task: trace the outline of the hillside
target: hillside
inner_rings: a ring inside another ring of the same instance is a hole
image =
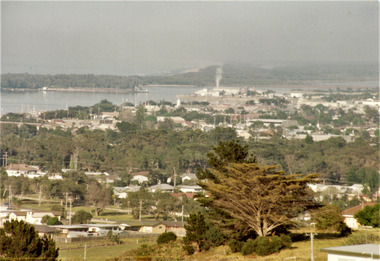
[[[267,68],[246,64],[235,64],[229,63],[222,66],[222,78],[220,84],[225,86],[244,85],[264,85],[269,84],[294,85],[305,84],[316,81],[324,83],[330,81],[334,82],[363,81],[378,81],[378,64],[293,64]],[[3,74],[1,78],[1,87],[4,89],[38,89],[46,86],[52,88],[73,88],[78,87],[105,88],[131,89],[140,84],[145,85],[153,84],[211,86],[215,86],[216,70],[219,67],[215,65],[204,68],[197,71],[182,73],[173,75],[151,76],[130,76],[98,75],[88,74],[84,75],[70,74],[46,75],[26,74]]]

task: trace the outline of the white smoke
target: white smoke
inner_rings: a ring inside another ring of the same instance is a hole
[[[220,67],[216,69],[216,88],[220,87],[219,86],[220,81],[222,78],[222,74],[223,72],[221,67]]]

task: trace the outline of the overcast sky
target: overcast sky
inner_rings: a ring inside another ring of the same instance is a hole
[[[189,69],[214,64],[230,62],[273,64],[294,61],[339,62],[377,62],[379,58],[379,1],[363,2],[312,2],[308,1],[274,2],[247,1],[241,2],[201,2],[197,1],[185,2],[109,2],[105,1],[85,2],[1,2],[1,73],[16,72],[39,73],[43,74],[74,73],[112,74],[123,75],[161,73],[179,69]]]

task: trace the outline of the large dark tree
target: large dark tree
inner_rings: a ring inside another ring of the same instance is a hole
[[[4,228],[0,228],[0,256],[13,259],[23,259],[34,260],[38,259],[45,260],[56,260],[58,256],[59,249],[55,247],[55,241],[49,237],[45,235],[44,237],[40,238],[35,230],[34,226],[31,225],[22,221],[13,220],[10,222],[8,221],[4,223]]]
[[[234,141],[228,142],[221,142],[218,147],[214,147],[214,152],[209,154],[209,161],[210,169],[198,172],[199,184],[211,196],[199,198],[201,202],[216,213],[226,213],[235,218],[239,222],[246,225],[259,236],[265,236],[270,234],[279,227],[289,224],[291,218],[296,216],[301,211],[313,207],[314,203],[311,191],[307,188],[307,184],[317,177],[317,174],[308,175],[304,176],[300,175],[288,175],[276,166],[262,166],[258,164],[253,156],[248,157],[248,151],[246,147],[240,146],[238,142]]]
[[[220,183],[220,181],[216,175],[210,169],[217,169],[223,172],[226,166],[232,163],[256,163],[256,158],[248,152],[248,146],[243,146],[236,140],[231,140],[229,141],[220,141],[218,146],[213,146],[213,151],[208,153],[208,168],[201,170],[200,168],[197,173],[198,180],[202,181],[209,180],[216,183]],[[204,195],[197,198],[200,203],[208,209],[208,216],[224,231],[232,232],[238,238],[244,237],[249,234],[246,224],[234,218],[222,208],[216,207],[213,203],[215,197],[209,197]],[[198,184],[205,189],[204,185]]]

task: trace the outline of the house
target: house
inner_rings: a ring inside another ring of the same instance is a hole
[[[141,186],[136,186],[130,185],[132,186],[120,187],[114,187],[113,190],[114,194],[119,198],[127,198],[127,193],[131,192],[135,192],[140,190]]]
[[[42,223],[42,218],[45,216],[55,217],[54,213],[50,211],[36,211],[28,210],[24,210],[22,211],[10,211],[9,214],[9,221],[14,220],[20,221],[22,220],[25,222],[32,224],[36,224],[41,225]],[[58,216],[59,221],[60,220],[60,216]]]
[[[37,175],[37,173],[39,170],[40,169],[36,166],[30,166],[26,164],[11,164],[6,167],[6,171],[9,177],[10,176],[14,176],[18,177],[22,175],[33,175],[31,174]]]
[[[50,211],[28,211],[27,214],[26,218],[26,222],[30,223],[31,224],[37,224],[41,225],[42,223],[42,219],[44,216],[55,217],[55,215]],[[60,219],[60,217],[57,218]]]
[[[34,225],[36,231],[40,237],[43,237],[44,235],[51,236],[59,233],[59,230],[56,229],[46,225]]]
[[[186,230],[184,226],[188,223],[187,222],[177,221],[162,221],[160,222],[166,226],[166,231],[164,232],[172,232],[176,234],[178,236],[185,236],[186,234]]]
[[[354,217],[354,215],[365,207],[368,206],[373,206],[377,203],[373,202],[364,202],[360,205],[358,205],[354,207],[347,209],[342,212],[342,216],[344,217],[344,221],[348,227],[349,227],[352,229],[357,229],[361,226],[360,225]]]
[[[151,192],[161,191],[162,192],[173,192],[174,188],[174,187],[168,184],[158,184],[156,185],[155,185],[148,187],[148,190]]]
[[[201,192],[203,191],[202,187],[201,187],[197,185],[192,186],[186,185],[179,185],[178,188],[181,192],[186,193],[194,193]]]
[[[378,244],[363,244],[359,245],[355,245],[343,246],[324,248],[320,250],[323,252],[327,252],[327,261],[341,261],[345,260],[350,261],[355,261],[376,260],[380,260],[380,248]]]
[[[121,228],[125,230],[129,230],[136,231],[143,233],[153,233],[160,234],[165,232],[166,231],[166,227],[161,221],[153,220],[145,220],[141,221],[128,221],[121,224],[120,225]]]
[[[141,171],[139,172],[132,173],[130,174],[134,177],[132,177],[131,181],[136,181],[140,184],[144,182],[148,182],[149,178],[148,179],[149,171]]]
[[[182,183],[187,182],[193,182],[197,181],[197,177],[196,174],[190,173],[186,173],[180,176],[180,177],[182,181]]]
[[[22,221],[26,222],[27,212],[28,211],[13,211],[9,212],[9,221],[13,220]]]
[[[83,224],[76,224],[74,225],[54,225],[49,227],[51,227],[59,230],[61,233],[66,234],[67,234],[73,231],[80,232],[87,232],[88,230],[88,226],[86,226]]]

